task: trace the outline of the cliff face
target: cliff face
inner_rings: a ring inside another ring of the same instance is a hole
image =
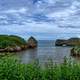
[[[65,46],[63,45],[68,46],[73,46],[80,45],[80,38],[71,38],[67,40],[65,40],[57,39],[55,43],[56,46]]]

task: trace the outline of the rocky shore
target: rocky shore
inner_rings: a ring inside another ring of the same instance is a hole
[[[10,38],[10,40],[7,40],[7,37],[4,37],[5,38],[5,40],[1,40],[3,37],[0,36],[0,52],[19,52],[19,51],[26,50],[26,49],[32,49],[37,47],[37,40],[35,38],[31,36],[26,42],[26,41],[19,37],[18,39],[16,37],[13,37],[13,38],[9,36],[8,36]],[[18,36],[17,36],[18,37]],[[15,38],[15,39],[14,38]],[[12,40],[11,39],[12,39]],[[12,43],[13,42],[13,43]]]

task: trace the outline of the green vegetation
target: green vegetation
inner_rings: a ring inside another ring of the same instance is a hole
[[[18,36],[12,35],[0,35],[0,52],[15,52],[24,50],[34,48],[38,47],[37,46],[37,41],[34,37],[30,37],[27,41],[22,38]]]
[[[26,41],[22,38],[17,36],[11,35],[0,35],[0,48],[12,47],[19,46],[26,45]]]
[[[70,61],[65,59],[63,64],[56,65],[55,63],[55,65],[51,62],[46,65],[45,69],[41,68],[39,65],[38,61],[32,62],[34,63],[26,64],[21,64],[19,60],[13,56],[14,57],[10,56],[6,56],[2,57],[1,55],[0,60],[0,80],[80,80],[80,64],[76,63]]]

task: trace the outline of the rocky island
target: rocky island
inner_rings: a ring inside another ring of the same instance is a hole
[[[73,46],[80,45],[80,38],[71,38],[66,40],[62,39],[57,39],[55,43],[55,46]]]
[[[0,35],[0,52],[14,52],[21,51],[27,49],[33,48],[37,47],[37,41],[34,37],[30,37],[27,41],[24,39],[18,36],[12,35]]]

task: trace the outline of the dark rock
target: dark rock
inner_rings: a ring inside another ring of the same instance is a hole
[[[80,38],[71,38],[67,40],[65,40],[57,39],[55,43],[56,46],[73,46],[80,45]]]
[[[56,39],[55,45],[58,46],[66,46],[66,40],[58,39],[57,41]]]
[[[35,38],[31,36],[28,40],[28,48],[33,48],[37,47],[37,43],[38,43],[36,39]]]

